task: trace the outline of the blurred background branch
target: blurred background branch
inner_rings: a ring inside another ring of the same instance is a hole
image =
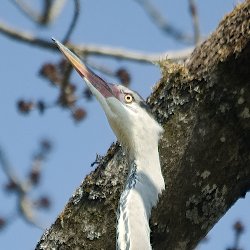
[[[198,11],[197,7],[196,0],[189,0],[189,8],[190,14],[192,18],[192,21],[194,33],[194,41],[195,45],[198,45],[201,40],[200,29],[200,27],[198,15]]]
[[[80,0],[74,0],[74,13],[69,27],[62,41],[64,42],[62,43],[67,43],[69,41],[72,34],[75,28],[79,17],[80,11]]]
[[[234,234],[234,242],[232,247],[225,249],[228,250],[242,250],[244,249],[240,248],[240,241],[241,237],[243,234],[245,230],[245,228],[242,222],[240,221],[236,221],[233,226]]]
[[[166,51],[159,53],[149,53],[141,52],[120,48],[111,47],[100,45],[102,46],[94,45],[74,45],[68,42],[67,46],[78,54],[86,56],[91,56],[93,55],[102,57],[106,57],[131,61],[134,61],[140,63],[149,63],[151,64],[163,59],[167,58],[174,61],[182,61],[186,59],[190,55],[194,48],[195,47],[189,47],[181,50],[173,51]],[[37,37],[29,32],[22,31],[14,29],[2,22],[0,22],[0,33],[10,38],[17,40],[17,41],[26,43],[37,47],[44,48],[58,52],[58,50],[54,44],[49,38],[48,40]]]
[[[17,197],[17,214],[30,224],[43,229],[45,228],[45,225],[42,225],[36,215],[36,210],[43,208],[49,208],[50,202],[48,196],[41,196],[37,199],[32,198],[30,194],[34,188],[38,186],[40,182],[42,171],[42,164],[46,159],[48,154],[51,150],[51,141],[45,139],[40,142],[38,151],[34,155],[32,158],[31,167],[27,177],[23,179],[17,176],[13,168],[10,164],[4,151],[2,147],[0,147],[0,166],[4,172],[8,180],[8,181],[4,188],[6,192],[10,193],[14,193]],[[2,225],[0,227],[1,230],[11,222],[17,217],[15,212],[7,217],[0,216],[0,221],[2,221]]]
[[[43,26],[47,25],[54,21],[60,14],[66,2],[66,0],[43,0],[41,1],[42,5],[42,9],[39,14],[39,12],[36,8],[31,6],[31,3],[28,4],[27,1],[21,0],[11,0],[14,5],[24,14],[31,20],[34,22]]]
[[[172,24],[170,24],[170,22],[166,20],[166,12],[164,16],[151,0],[135,0],[143,9],[145,12],[151,19],[154,24],[167,35],[171,37],[179,42],[190,44],[192,44],[194,40],[192,36],[183,32],[178,29]]]

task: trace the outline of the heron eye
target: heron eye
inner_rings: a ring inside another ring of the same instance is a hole
[[[133,96],[130,94],[125,94],[124,98],[125,102],[129,104],[130,102],[131,104],[133,100]]]

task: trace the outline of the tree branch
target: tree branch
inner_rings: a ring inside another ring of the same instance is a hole
[[[190,55],[193,50],[193,46],[182,50],[174,51],[168,51],[160,53],[150,53],[140,52],[119,48],[108,47],[95,45],[82,45],[76,46],[71,44],[67,44],[67,46],[75,51],[79,54],[86,56],[96,55],[102,57],[106,57],[124,60],[133,61],[141,63],[149,63],[151,64],[167,57],[169,59],[175,61],[180,61],[186,59]],[[21,42],[42,48],[48,49],[58,53],[58,50],[54,43],[41,38],[39,38],[30,33],[13,29],[2,22],[0,22],[0,33],[8,37]]]
[[[76,26],[78,18],[79,18],[80,10],[80,1],[78,0],[74,0],[74,12],[72,20],[69,27],[63,40],[63,43],[67,43],[68,42],[71,35]]]
[[[44,226],[38,221],[36,214],[36,210],[45,205],[40,203],[36,204],[35,200],[30,195],[30,191],[38,184],[40,177],[42,164],[45,158],[51,147],[49,141],[43,140],[40,145],[40,149],[34,157],[32,163],[32,167],[30,173],[28,177],[23,179],[19,177],[15,174],[13,169],[10,164],[2,148],[0,146],[0,166],[3,170],[5,174],[8,179],[8,183],[5,187],[6,191],[10,192],[14,192],[17,197],[17,208],[18,215],[20,215],[24,220],[30,224],[40,228],[44,230]],[[7,221],[9,222],[13,220],[13,214]]]
[[[34,22],[35,22],[41,25],[46,25],[51,23],[60,13],[62,9],[66,2],[66,0],[44,0],[44,5],[41,14],[37,11],[32,8],[29,4],[22,0],[12,0],[13,4],[15,4],[22,13],[23,13]]]
[[[160,12],[154,5],[150,0],[136,0],[134,1],[138,2],[151,19],[155,24],[157,26],[164,32],[168,35],[172,37],[178,41],[190,44],[194,42],[193,37],[179,30],[167,21]]]
[[[160,153],[163,172],[166,184],[166,190],[163,194],[157,207],[153,210],[151,223],[153,249],[165,249],[192,250],[213,226],[239,198],[244,197],[250,186],[245,184],[250,178],[249,159],[250,143],[250,73],[249,69],[250,59],[250,1],[247,0],[223,19],[215,32],[202,44],[194,51],[186,65],[171,64],[168,60],[161,61],[162,78],[147,101],[158,120],[163,126],[165,131],[160,144]],[[119,145],[114,145],[108,151],[96,170],[88,175],[73,195],[63,211],[52,226],[45,232],[35,249],[115,249],[115,222],[117,203],[126,177],[127,169],[126,156],[123,155]]]
[[[193,27],[194,33],[194,41],[196,45],[198,45],[201,39],[200,32],[200,27],[199,23],[198,12],[196,2],[195,0],[189,0],[189,6],[190,14],[192,18]]]

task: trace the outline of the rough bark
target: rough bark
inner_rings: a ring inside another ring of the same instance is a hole
[[[195,50],[185,65],[173,64],[167,60],[161,62],[162,78],[155,88],[148,101],[155,115],[166,131],[160,143],[160,153],[163,172],[166,184],[166,190],[161,197],[158,205],[153,211],[151,222],[153,249],[193,249],[215,224],[239,198],[243,198],[250,187],[250,88],[250,1],[246,1],[224,18],[215,32]],[[121,148],[116,144],[111,147],[95,171],[89,174],[77,190],[53,225],[44,234],[35,249],[115,249],[115,231],[117,203],[124,183],[127,171],[126,156],[122,152]]]

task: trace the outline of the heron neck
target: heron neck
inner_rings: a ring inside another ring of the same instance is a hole
[[[150,235],[149,220],[152,207],[156,205],[158,198],[158,196],[164,188],[164,181],[161,172],[158,149],[158,143],[154,145],[152,143],[145,149],[134,147],[135,151],[130,153],[130,171],[128,175],[125,187],[120,199],[118,211],[117,240],[117,249],[120,250],[148,250],[152,249],[150,242]]]
[[[142,178],[142,184],[147,185],[151,190],[154,189],[156,190],[155,196],[149,197],[153,200],[158,200],[158,195],[162,190],[165,186],[164,181],[161,170],[158,147],[158,137],[152,136],[148,135],[146,139],[142,137],[135,142],[133,146],[133,150],[129,152],[130,166],[136,165],[136,171],[138,175]],[[132,167],[129,168],[132,169]]]
[[[159,195],[165,187],[165,185],[161,170],[158,148],[158,142],[156,143],[151,142],[151,144],[148,144],[147,148],[139,148],[136,153],[134,159],[131,159],[130,168],[130,172],[128,176],[126,184],[130,183],[130,178],[134,177],[135,186],[131,188],[137,189],[136,188],[140,187],[143,189],[138,192],[143,201],[146,214],[148,219],[149,219],[151,212],[152,207],[156,205]],[[133,173],[132,177],[129,176]]]

